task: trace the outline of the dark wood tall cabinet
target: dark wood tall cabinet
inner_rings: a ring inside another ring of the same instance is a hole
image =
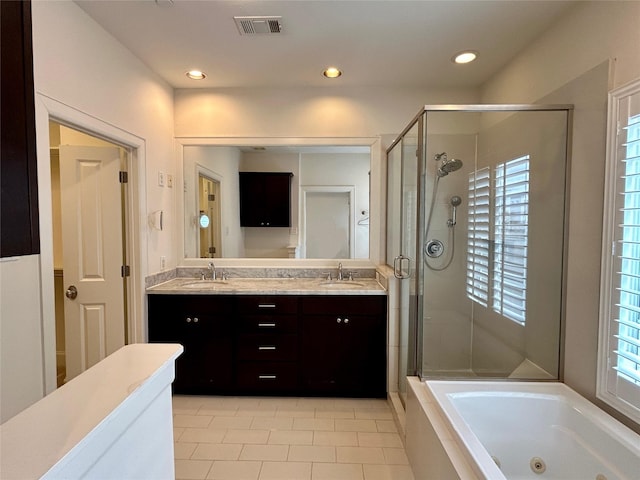
[[[240,222],[242,227],[291,227],[291,179],[293,174],[289,172],[240,172]]]
[[[31,12],[31,3],[27,1],[0,1],[1,79],[0,103],[1,107],[0,216],[0,256],[5,257],[36,254],[40,251],[38,214],[37,172],[34,93]]]

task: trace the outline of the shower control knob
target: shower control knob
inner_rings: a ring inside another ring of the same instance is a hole
[[[441,241],[436,239],[432,239],[425,245],[424,250],[426,255],[431,258],[435,258],[439,257],[443,254],[444,250],[444,246]]]

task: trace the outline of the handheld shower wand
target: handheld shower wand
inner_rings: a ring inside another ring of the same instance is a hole
[[[452,228],[456,225],[457,221],[457,207],[462,204],[461,203],[462,201],[460,196],[456,195],[452,196],[450,200],[451,210],[451,217],[447,222],[448,227]]]

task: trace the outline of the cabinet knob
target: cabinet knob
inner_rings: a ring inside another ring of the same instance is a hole
[[[349,319],[347,318],[345,318],[344,321],[345,324],[348,324],[349,323]]]
[[[341,318],[337,318],[337,323],[341,323],[342,321],[342,319]]]
[[[191,322],[191,318],[189,317],[187,317],[186,320],[187,323],[190,323]]]
[[[194,323],[198,323],[199,321],[198,317],[194,317],[193,321]]]

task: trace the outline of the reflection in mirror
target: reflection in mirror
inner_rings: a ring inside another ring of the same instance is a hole
[[[200,233],[198,237],[200,258],[213,258],[219,256],[219,250],[221,243],[221,229],[219,197],[220,182],[200,173],[198,178],[199,220]]]
[[[369,255],[370,163],[371,155],[370,146],[281,146],[253,147],[198,145],[185,145],[183,151],[184,195],[184,258],[275,258],[368,259]],[[291,191],[291,228],[241,227],[239,217],[239,175],[241,171],[264,172],[292,172]],[[199,222],[203,214],[209,218],[209,225],[203,228]]]

